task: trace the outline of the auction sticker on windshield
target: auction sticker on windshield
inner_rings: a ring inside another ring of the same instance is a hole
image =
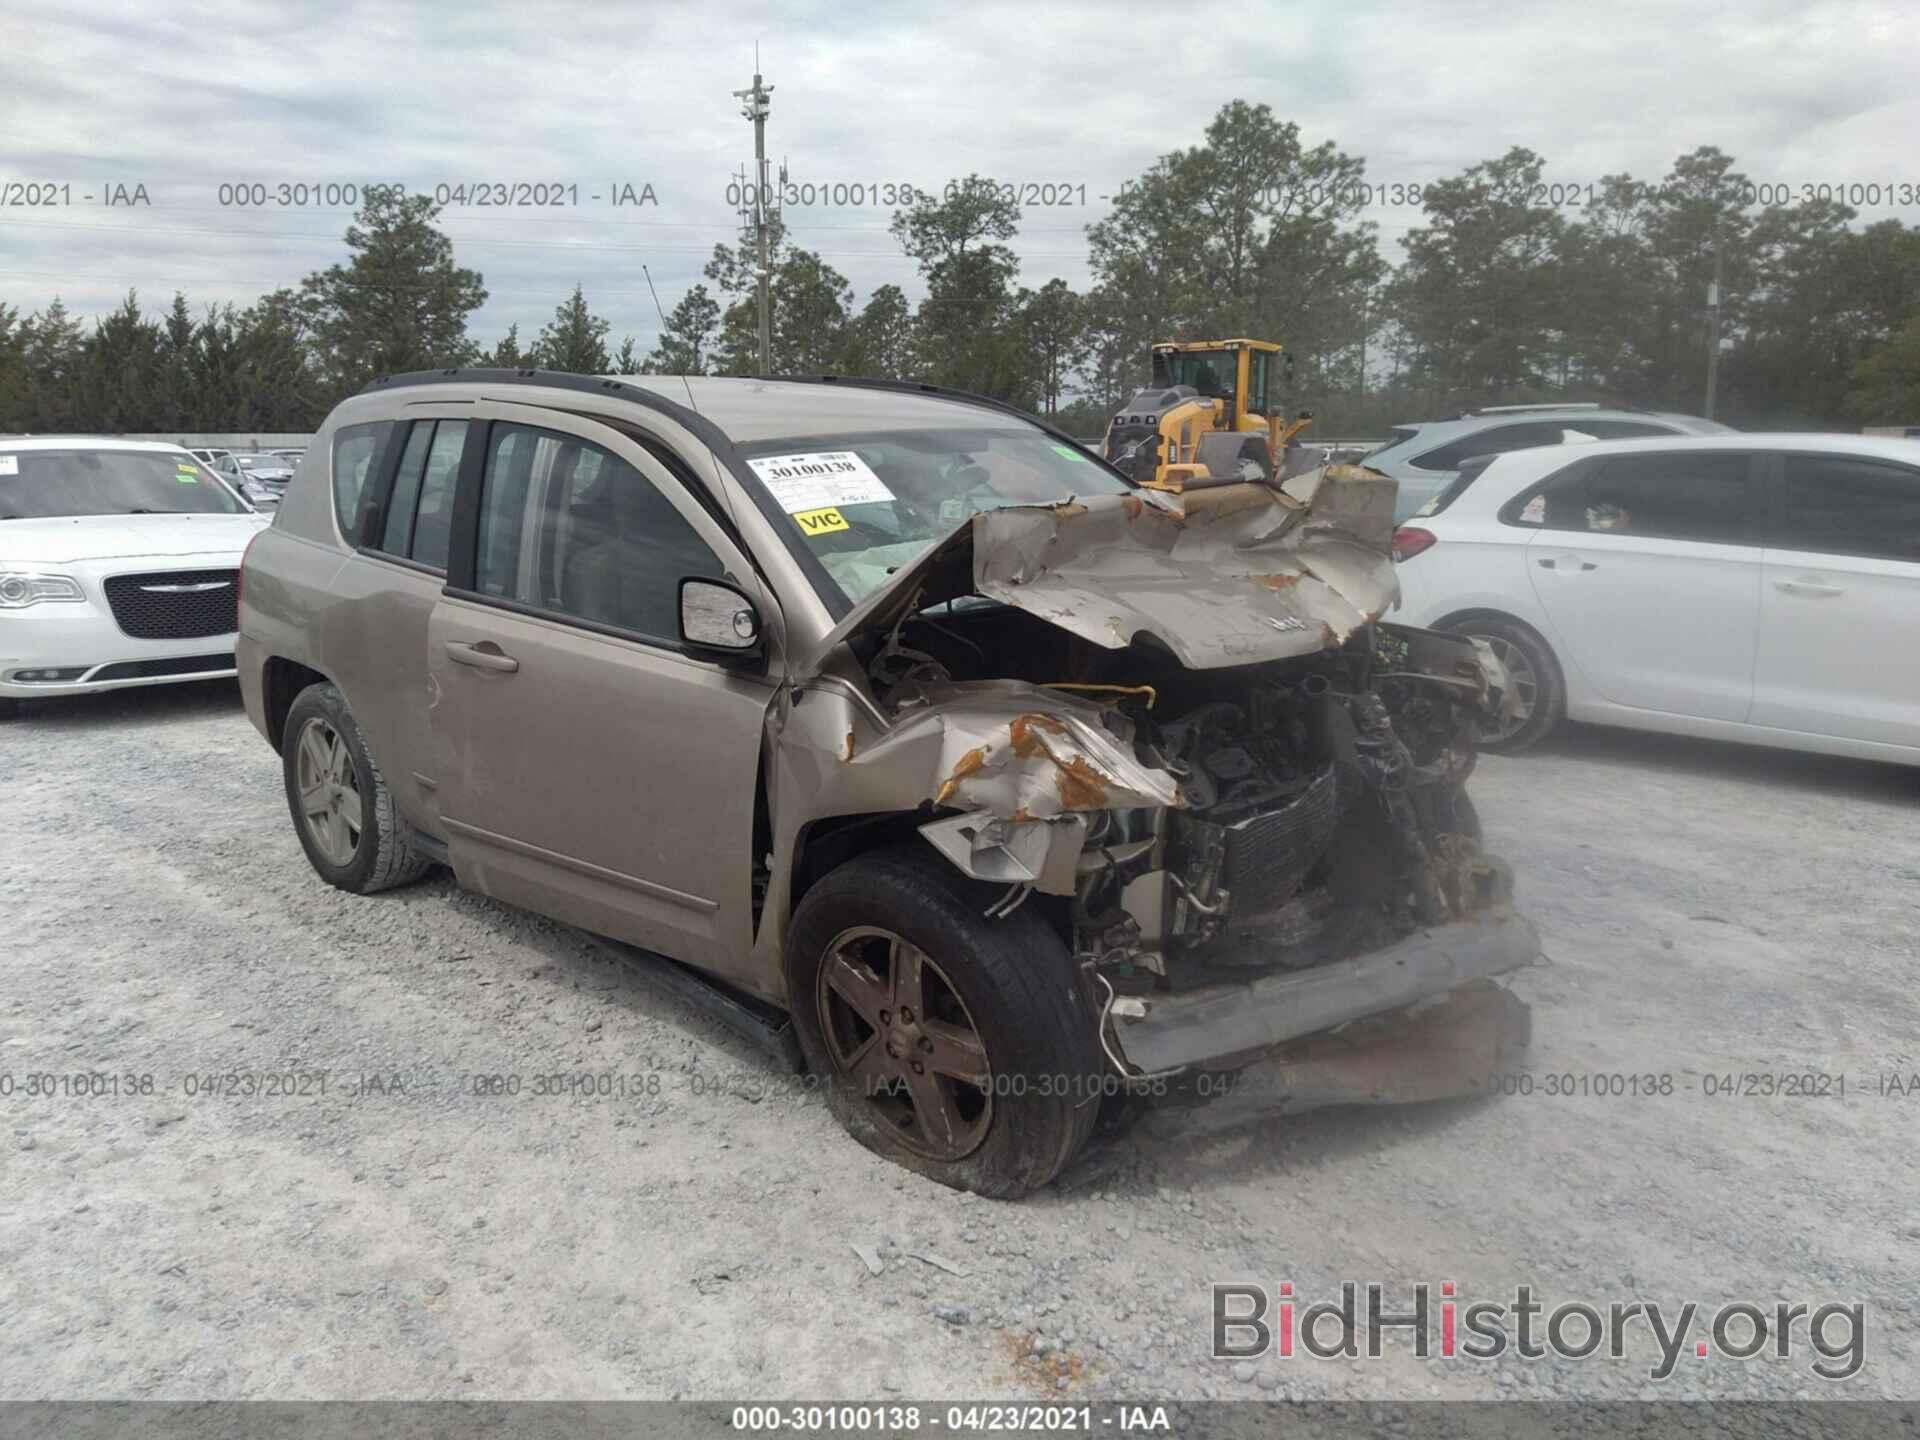
[[[859,455],[851,451],[806,453],[748,459],[748,464],[787,514],[798,514],[849,505],[890,501],[895,497]]]
[[[849,530],[849,524],[836,508],[827,507],[815,510],[792,513],[792,518],[800,527],[802,532],[810,536]]]
[[[13,476],[19,473],[17,456],[11,455],[0,455],[0,475]]]

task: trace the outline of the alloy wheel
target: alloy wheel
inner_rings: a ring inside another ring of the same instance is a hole
[[[816,985],[816,1003],[827,1050],[837,1076],[858,1086],[861,1101],[908,1147],[937,1160],[962,1159],[983,1141],[991,1124],[993,1082],[985,1046],[958,992],[936,962],[899,935],[881,928],[857,927],[842,932],[830,945]]]
[[[341,868],[351,863],[360,841],[365,811],[351,752],[341,735],[322,718],[308,718],[296,741],[296,780],[303,819],[315,847],[330,864]]]
[[[1512,713],[1495,722],[1481,722],[1476,729],[1477,738],[1483,743],[1497,743],[1508,739],[1524,727],[1532,716],[1538,702],[1539,678],[1532,664],[1522,650],[1505,637],[1467,632],[1471,638],[1485,642],[1506,670],[1517,700]]]

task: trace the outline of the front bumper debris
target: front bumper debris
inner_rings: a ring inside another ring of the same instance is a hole
[[[1186,1068],[1233,1069],[1305,1037],[1442,996],[1472,982],[1518,969],[1540,956],[1538,934],[1524,918],[1507,912],[1430,928],[1380,950],[1345,961],[1181,994],[1147,997],[1145,1016],[1115,1018],[1118,1047],[1129,1064],[1146,1073]]]
[[[1332,1105],[1417,1103],[1489,1093],[1500,1076],[1522,1067],[1531,1032],[1531,1010],[1522,1000],[1493,980],[1477,980],[1441,998],[1292,1041],[1232,1076],[1230,1093],[1244,1097],[1260,1114],[1295,1113]]]

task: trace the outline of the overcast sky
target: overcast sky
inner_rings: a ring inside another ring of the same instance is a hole
[[[1075,205],[1028,210],[1019,242],[1023,284],[1086,280],[1084,227],[1107,211],[1102,199],[1166,150],[1195,143],[1218,105],[1244,97],[1363,158],[1373,182],[1428,182],[1522,143],[1546,157],[1548,180],[1578,185],[1621,170],[1654,181],[1678,152],[1718,144],[1757,182],[1920,185],[1920,4],[1884,4],[1306,3],[1207,10],[1157,4],[904,5],[592,4],[178,4],[163,16],[94,0],[0,0],[0,181],[69,184],[71,205],[0,208],[0,300],[34,311],[57,293],[82,316],[112,307],[131,285],[157,311],[181,288],[193,303],[245,302],[342,257],[347,212],[319,207],[221,208],[222,183],[402,182],[415,189],[497,180],[577,185],[577,207],[442,213],[460,262],[482,271],[490,297],[471,330],[488,343],[516,320],[528,340],[577,281],[595,310],[649,347],[658,329],[640,265],[647,264],[667,309],[695,282],[712,245],[735,234],[726,182],[751,155],[751,132],[730,92],[749,82],[756,40],[773,99],[768,147],[800,183],[907,181],[932,190],[965,173],[1074,186]],[[859,293],[915,275],[886,232],[889,210],[872,205],[788,209],[794,239],[825,254]],[[1390,262],[1418,211],[1374,209]],[[144,185],[152,208],[104,207],[112,185]],[[619,185],[652,186],[658,205],[611,206]],[[1860,218],[1920,219],[1884,200]]]

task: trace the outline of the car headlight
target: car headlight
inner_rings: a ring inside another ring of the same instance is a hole
[[[17,609],[45,602],[83,602],[86,597],[75,578],[64,575],[0,569],[0,608]]]

